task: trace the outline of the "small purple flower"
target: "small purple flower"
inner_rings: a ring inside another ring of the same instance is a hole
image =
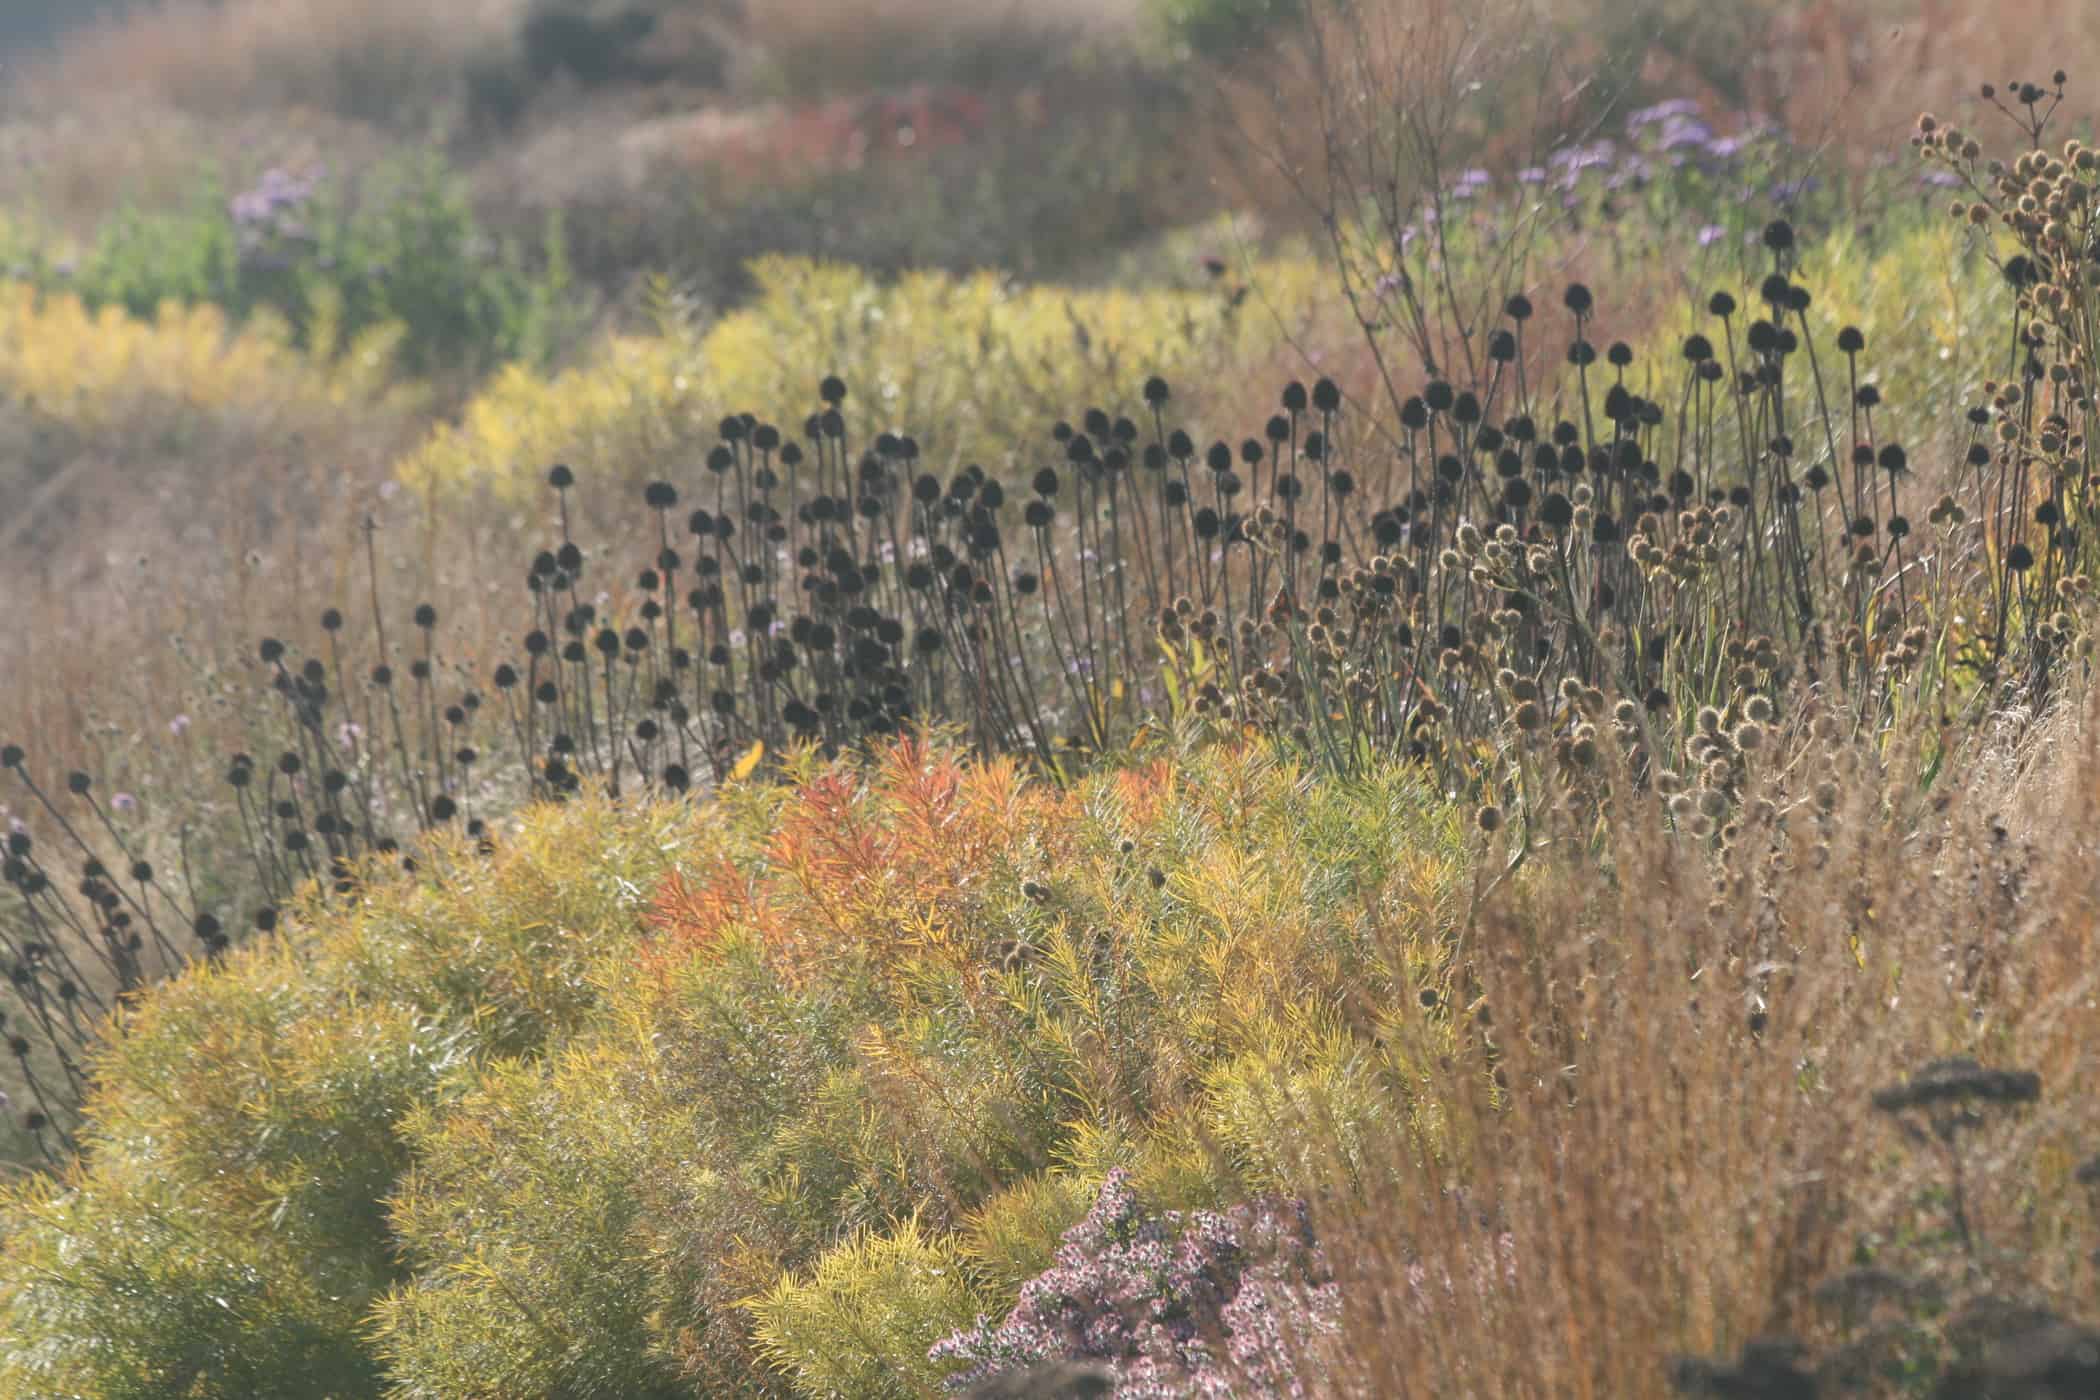
[[[347,721],[338,726],[337,738],[339,746],[346,751],[353,750],[364,733],[363,727],[355,723]]]
[[[1526,185],[1536,185],[1544,182],[1547,177],[1547,172],[1543,167],[1535,166],[1528,166],[1519,170],[1515,177],[1518,183]]]
[[[1657,148],[1664,152],[1678,151],[1686,148],[1710,145],[1715,135],[1712,129],[1704,122],[1696,118],[1673,118],[1664,123],[1657,141]]]
[[[114,794],[111,799],[111,806],[114,811],[127,815],[136,811],[139,805],[137,798],[132,793],[120,791]]]
[[[1630,155],[1606,178],[1606,189],[1642,188],[1653,176],[1653,166],[1646,158],[1638,155]]]
[[[1666,100],[1635,111],[1628,116],[1627,127],[1630,132],[1638,132],[1648,126],[1666,122],[1670,120],[1696,116],[1701,109],[1696,100],[1680,98]]]
[[[1819,188],[1820,182],[1815,176],[1806,176],[1795,180],[1778,182],[1770,189],[1769,196],[1777,205],[1787,206],[1796,202],[1803,196]]]
[[[173,737],[180,738],[186,735],[191,725],[191,718],[185,713],[179,713],[168,722],[168,730]]]
[[[1726,236],[1726,229],[1717,224],[1709,224],[1704,226],[1698,231],[1697,238],[1698,245],[1702,248],[1710,247]]]
[[[1919,184],[1929,188],[1958,188],[1964,184],[1962,177],[1954,171],[1940,169],[1924,171],[1919,178]]]

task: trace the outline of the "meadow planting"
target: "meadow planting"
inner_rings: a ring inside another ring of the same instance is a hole
[[[1072,0],[1032,7],[489,0],[461,8],[167,1],[23,20],[24,65],[0,81],[0,1039],[0,1397],[761,1397],[1886,1396],[2063,1400],[2100,1394],[2099,694],[2091,686],[2099,547],[2100,159],[2071,10],[1991,28],[1970,7],[1507,0]]]

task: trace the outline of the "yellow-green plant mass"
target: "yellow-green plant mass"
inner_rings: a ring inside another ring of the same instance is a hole
[[[704,453],[724,415],[817,406],[818,381],[835,374],[852,387],[854,413],[873,431],[923,432],[927,464],[951,470],[973,462],[993,471],[1009,471],[1072,405],[1123,402],[1146,375],[1226,373],[1274,346],[1279,329],[1274,314],[1221,288],[1197,291],[1087,289],[1015,284],[996,274],[909,273],[891,282],[850,266],[768,256],[752,265],[756,291],[752,301],[698,330],[614,339],[579,367],[548,375],[514,365],[401,465],[402,479],[426,492],[478,487],[514,501],[538,492],[547,463],[572,460],[608,482],[637,482]],[[1253,270],[1267,300],[1305,315],[1315,300],[1317,265],[1300,261],[1263,263]]]
[[[0,728],[0,1400],[928,1399],[1049,1361],[1105,1365],[1120,1396],[2100,1395],[2100,1122],[2099,825],[2100,440],[2091,433],[2100,156],[2061,129],[2068,74],[1970,88],[1959,122],[1924,116],[1900,168],[1815,144],[1798,5],[1762,0],[1716,23],[1671,0],[1520,0],[1159,4],[1149,26],[1081,0],[997,16],[899,0],[880,44],[815,0],[623,9],[232,0],[143,10],[63,45],[0,105]],[[97,192],[125,162],[63,90],[135,70],[124,122],[228,148],[182,209]],[[1529,45],[1569,33],[1571,77]]]
[[[1461,832],[1449,812],[1402,769],[1340,791],[1253,750],[1098,774],[1065,791],[931,744],[904,743],[864,764],[803,765],[797,785],[737,788],[703,810],[578,805],[536,813],[492,861],[440,850],[420,877],[381,877],[352,908],[307,910],[296,932],[167,984],[107,1051],[81,1167],[12,1192],[0,1304],[20,1325],[0,1367],[0,1394],[115,1393],[235,1393],[243,1379],[353,1363],[407,1394],[687,1394],[787,1387],[803,1394],[916,1395],[933,1382],[926,1349],[979,1314],[1007,1308],[1111,1166],[1130,1167],[1152,1197],[1178,1206],[1223,1203],[1305,1178],[1284,1122],[1317,1103],[1365,1131],[1423,1075],[1443,1038],[1402,995],[1442,976],[1459,892]],[[1392,1038],[1344,1028],[1342,1006],[1376,1007]]]

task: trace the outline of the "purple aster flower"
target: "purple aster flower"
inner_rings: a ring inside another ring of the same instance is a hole
[[[1627,127],[1630,132],[1638,132],[1646,127],[1673,119],[1696,116],[1701,109],[1695,100],[1679,98],[1666,100],[1635,111],[1628,116]]]
[[[1706,123],[1696,118],[1685,117],[1668,119],[1662,124],[1657,143],[1659,149],[1665,152],[1677,151],[1690,147],[1709,145],[1716,133]]]
[[[1709,247],[1726,236],[1726,229],[1717,224],[1709,224],[1702,227],[1697,234],[1698,245],[1702,248]]]

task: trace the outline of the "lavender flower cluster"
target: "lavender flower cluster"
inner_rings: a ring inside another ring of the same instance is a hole
[[[259,255],[288,241],[296,242],[310,237],[305,217],[326,173],[324,168],[298,174],[277,166],[266,171],[252,187],[233,196],[227,204],[243,256]]]
[[[1310,1393],[1297,1368],[1311,1347],[1339,1329],[1340,1297],[1302,1202],[1265,1198],[1227,1210],[1147,1214],[1124,1171],[1111,1172],[1088,1216],[1064,1235],[1052,1268],[1023,1286],[1015,1311],[996,1327],[986,1320],[935,1345],[931,1358],[965,1364],[949,1383],[958,1391],[1051,1360],[1100,1362],[1116,1376],[1116,1400],[1183,1400],[1187,1397],[1302,1397]]]
[[[1783,132],[1769,123],[1753,122],[1736,133],[1721,135],[1703,118],[1699,104],[1687,99],[1673,99],[1634,111],[1628,116],[1623,139],[1605,138],[1559,147],[1548,155],[1545,167],[1534,167],[1520,174],[1522,182],[1551,185],[1572,197],[1587,173],[1597,172],[1607,192],[1641,188],[1668,170],[1695,167],[1711,174],[1725,174],[1762,149],[1775,148],[1783,142]]]

